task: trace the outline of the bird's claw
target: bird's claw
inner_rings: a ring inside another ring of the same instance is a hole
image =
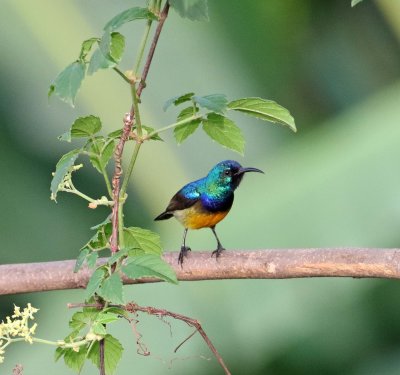
[[[216,259],[218,259],[222,253],[224,250],[225,252],[225,248],[221,247],[218,247],[214,252],[213,250],[211,257],[214,257],[215,254]]]
[[[179,255],[178,260],[178,264],[180,264],[182,268],[183,264],[184,258],[187,257],[187,253],[192,250],[190,249],[192,248],[188,247],[182,246]]]

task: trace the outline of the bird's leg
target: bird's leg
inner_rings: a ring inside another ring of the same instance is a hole
[[[212,252],[212,258],[215,255],[217,259],[221,254],[223,250],[224,252],[225,248],[222,245],[217,235],[215,230],[215,226],[210,228],[212,230],[217,241],[217,248],[216,250]]]
[[[182,268],[184,257],[186,257],[188,252],[191,251],[191,248],[186,246],[186,237],[188,229],[189,228],[185,228],[183,236],[183,241],[179,255],[178,260],[178,264],[180,264]]]

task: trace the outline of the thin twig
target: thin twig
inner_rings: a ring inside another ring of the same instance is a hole
[[[105,341],[103,338],[99,343],[99,356],[100,364],[99,368],[100,372],[100,375],[106,375],[105,370]]]
[[[226,375],[232,375],[223,360],[221,356],[203,329],[199,321],[181,314],[172,312],[164,309],[159,309],[154,307],[148,306],[147,307],[141,306],[133,302],[124,305],[108,305],[111,307],[117,307],[122,309],[128,312],[136,315],[138,311],[142,312],[159,317],[165,317],[167,316],[177,320],[180,320],[193,327],[199,332],[205,342],[216,358],[223,369]],[[67,305],[69,308],[86,307],[97,307],[100,305],[96,304],[71,303]],[[181,343],[175,351],[186,341],[194,335],[192,334]]]

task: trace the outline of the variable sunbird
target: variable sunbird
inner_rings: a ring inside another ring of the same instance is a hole
[[[218,163],[210,170],[207,176],[187,184],[174,195],[168,205],[165,211],[155,218],[155,220],[163,220],[168,219],[174,216],[184,227],[183,240],[178,259],[178,263],[182,265],[187,252],[191,250],[186,244],[186,237],[188,229],[199,229],[207,227],[211,229],[217,241],[217,249],[212,252],[212,256],[219,257],[224,249],[215,231],[215,226],[227,215],[231,208],[234,200],[234,192],[241,182],[245,172],[254,172],[265,173],[259,169],[250,167],[244,169],[238,162],[231,160],[226,160]]]

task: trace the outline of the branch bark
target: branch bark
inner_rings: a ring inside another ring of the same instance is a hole
[[[227,279],[272,279],[318,277],[390,278],[400,279],[400,249],[366,248],[322,248],[318,249],[279,249],[248,251],[225,251],[218,260],[211,258],[211,252],[191,252],[181,268],[177,262],[178,252],[167,252],[162,256],[174,269],[179,280],[187,281]],[[0,295],[67,289],[85,288],[91,273],[85,266],[79,273],[73,273],[75,260],[60,261],[37,263],[0,265]],[[128,284],[135,284],[159,281],[151,278],[139,280],[133,280],[123,277],[123,283]],[[105,262],[105,257],[98,262]]]

